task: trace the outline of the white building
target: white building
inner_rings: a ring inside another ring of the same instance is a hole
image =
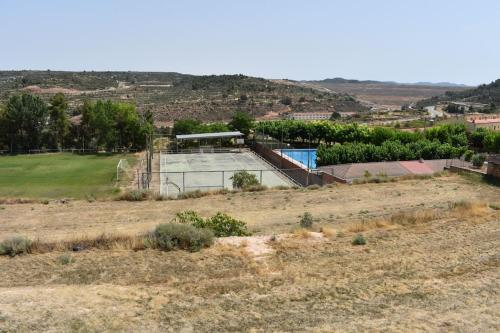
[[[332,112],[312,112],[308,113],[304,112],[295,112],[287,115],[288,120],[289,119],[298,120],[311,120],[309,121],[316,120],[328,120],[332,117]]]

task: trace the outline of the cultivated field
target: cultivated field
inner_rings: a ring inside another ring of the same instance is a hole
[[[0,157],[0,198],[33,198],[37,199],[64,198],[107,197],[116,192],[115,184],[116,180],[116,167],[119,160],[125,158],[132,166],[136,158],[132,155],[81,155],[66,153],[57,153],[55,154],[23,155]]]

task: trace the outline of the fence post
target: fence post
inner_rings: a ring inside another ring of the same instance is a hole
[[[264,171],[260,170],[260,185],[262,185],[262,172]]]
[[[182,172],[183,184],[183,192],[185,192],[185,172]]]
[[[222,189],[226,188],[225,187],[225,173],[223,169],[222,174]]]
[[[139,177],[139,169],[136,169],[137,177],[137,182],[138,190],[140,190],[140,181],[141,181]]]

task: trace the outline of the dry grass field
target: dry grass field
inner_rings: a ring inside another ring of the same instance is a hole
[[[500,189],[453,175],[438,178],[402,181],[395,183],[355,185],[311,190],[290,190],[216,195],[195,199],[168,201],[120,202],[115,201],[4,205],[0,206],[0,239],[16,233],[46,241],[110,232],[131,235],[148,230],[160,222],[169,221],[177,211],[192,209],[205,216],[220,210],[245,220],[253,231],[260,235],[290,232],[297,228],[299,216],[308,210],[314,215],[316,231],[322,231],[322,237],[311,237],[308,232],[299,232],[267,242],[271,252],[256,258],[246,251],[245,241],[239,247],[220,244],[196,253],[182,251],[162,252],[155,250],[134,251],[117,246],[110,250],[87,250],[70,254],[74,262],[61,264],[62,251],[0,258],[0,331],[93,332],[147,332],[302,331],[325,332],[383,331],[492,332],[499,331],[500,253]],[[363,246],[355,246],[350,243],[361,232],[368,243]]]

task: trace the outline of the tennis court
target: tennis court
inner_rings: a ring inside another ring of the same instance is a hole
[[[245,170],[255,175],[261,184],[269,187],[280,186],[289,186],[293,185],[289,179],[262,159],[249,150],[242,150],[242,151],[211,153],[161,153],[160,158],[160,195],[175,195],[181,192],[200,190],[213,190],[225,188],[232,189],[232,182],[231,178],[236,171]]]

